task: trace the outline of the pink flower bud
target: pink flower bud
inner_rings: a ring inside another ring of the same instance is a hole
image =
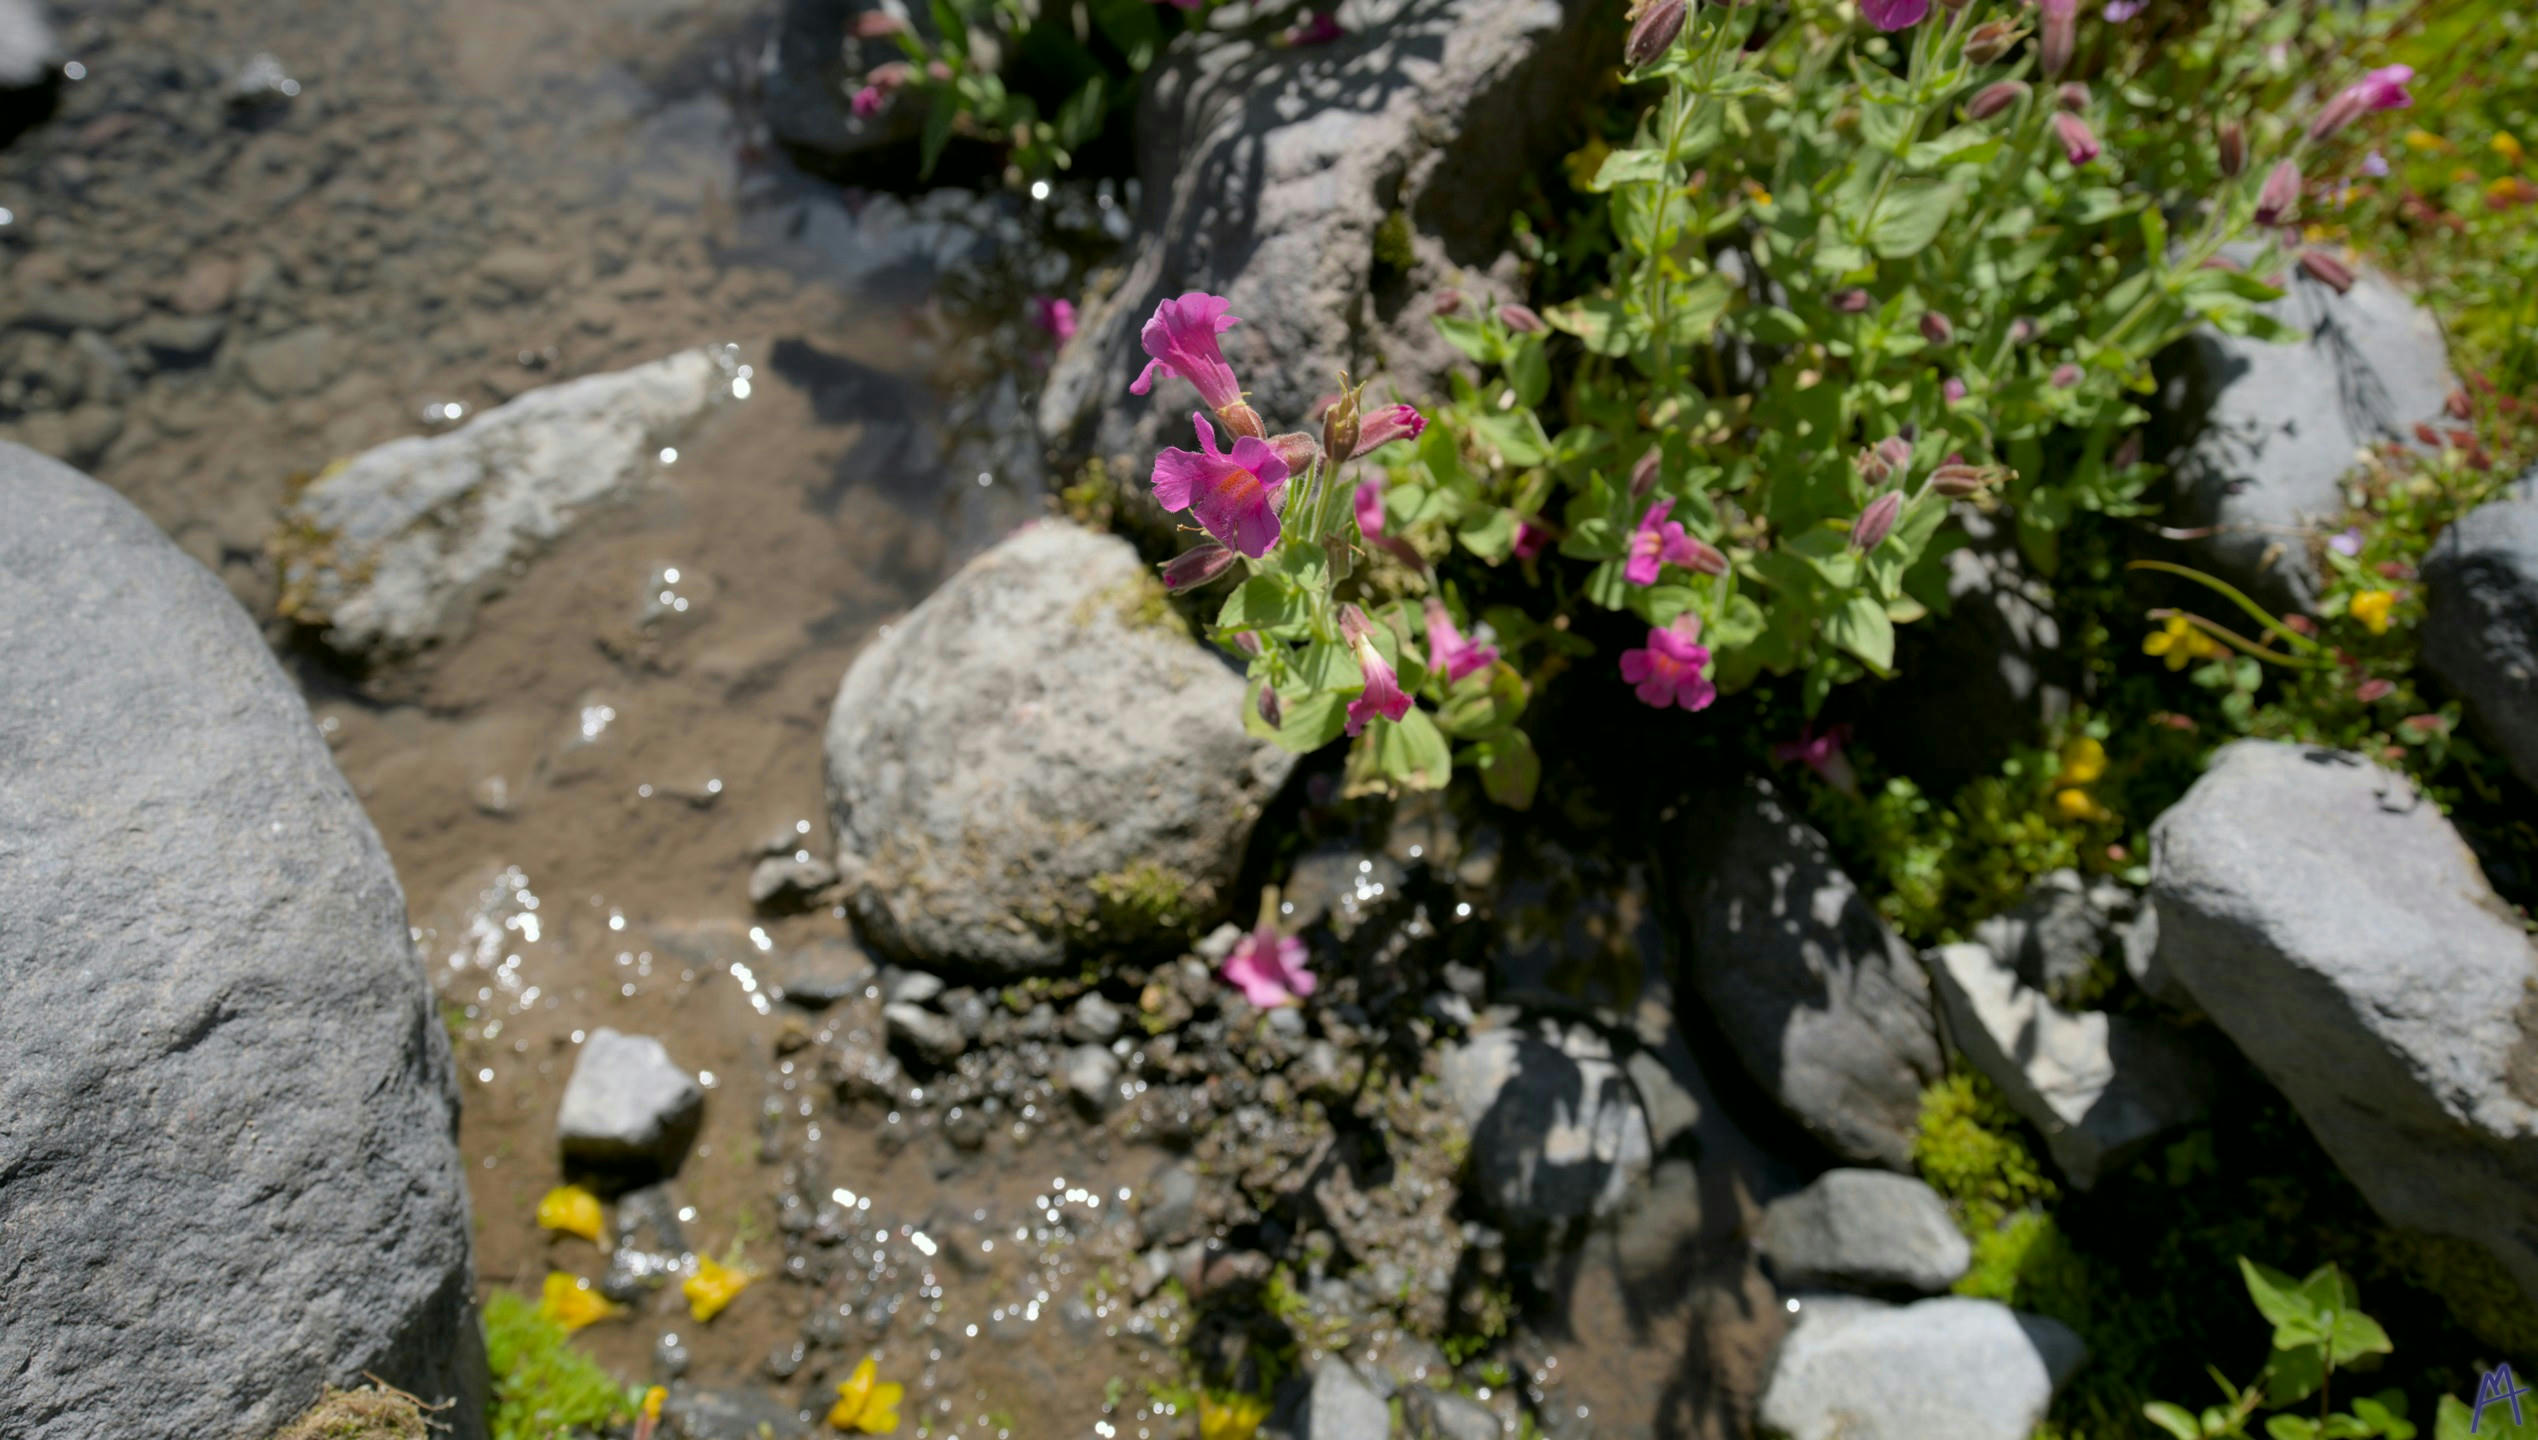
[[[2028,95],[2030,88],[2025,82],[2011,79],[1994,82],[1978,91],[1965,107],[1968,120],[1978,122],[1989,120],[2010,109]]]
[[[2308,138],[2313,144],[2327,141],[2366,111],[2366,101],[2356,88],[2348,88],[2332,97],[2320,108],[2308,128]]]
[[[2078,0],[2040,0],[2041,20],[2039,43],[2039,65],[2042,74],[2049,78],[2057,77],[2068,67],[2075,47]]]
[[[1912,451],[1912,443],[1901,435],[1887,437],[1874,447],[1878,456],[1892,471],[1900,472],[1909,468]]]
[[[2076,113],[2085,111],[2091,103],[2092,95],[2090,88],[2085,82],[2069,81],[2062,84],[2057,91],[2057,103],[2061,109]]]
[[[929,79],[936,83],[949,83],[954,75],[948,62],[938,59],[927,62],[926,73]]]
[[[1660,447],[1652,445],[1634,465],[1631,473],[1630,490],[1633,498],[1644,498],[1653,488],[1659,476],[1662,459]]]
[[[1311,435],[1301,432],[1292,432],[1268,438],[1267,443],[1286,465],[1291,475],[1301,476],[1306,473],[1320,452],[1317,443]]]
[[[1988,20],[1974,27],[1968,34],[1965,50],[1966,58],[1976,65],[1990,65],[2003,57],[2020,33],[2016,22],[2005,17]]]
[[[1414,440],[1425,430],[1428,421],[1414,408],[1406,403],[1381,407],[1360,417],[1358,441],[1348,458],[1355,459],[1396,440]]]
[[[1275,689],[1264,684],[1259,693],[1257,709],[1264,722],[1274,729],[1283,727],[1283,706]]]
[[[1876,447],[1869,447],[1856,455],[1853,462],[1855,473],[1866,483],[1872,487],[1884,486],[1893,476],[1893,468]]]
[[[1432,313],[1439,315],[1452,315],[1460,312],[1464,304],[1464,297],[1460,292],[1448,291],[1436,296],[1431,304]]]
[[[2075,167],[2084,166],[2096,159],[2103,152],[2100,143],[2087,123],[2077,115],[2066,111],[2059,111],[2053,117],[2053,124],[2065,150],[2067,159]]]
[[[1935,347],[1944,347],[1953,343],[1954,334],[1952,322],[1942,313],[1934,310],[1924,312],[1919,321],[1920,332],[1927,343]]]
[[[1233,638],[1233,644],[1235,649],[1246,656],[1257,658],[1262,652],[1261,641],[1256,633],[1247,630],[1236,632]]]
[[[2034,340],[2039,333],[2039,327],[2031,317],[2022,317],[2015,318],[2010,329],[2009,338],[2013,344],[2025,344]]]
[[[1260,416],[1247,404],[1237,401],[1216,411],[1218,417],[1235,436],[1257,439],[1265,439],[1265,427]]]
[[[2385,698],[2395,690],[2394,683],[2384,678],[2373,678],[2363,682],[2355,689],[2355,698],[2364,703],[2374,703]]]
[[[1961,378],[1951,376],[1942,383],[1943,397],[1950,403],[1962,402],[1968,395],[1968,388]]]
[[[1624,59],[1630,69],[1644,68],[1664,56],[1674,45],[1685,25],[1689,7],[1685,0],[1647,0],[1631,25],[1626,41]]]
[[[2224,178],[2235,179],[2244,173],[2248,158],[2248,143],[2244,125],[2235,119],[2221,125],[2218,136],[2218,165]]]
[[[1173,558],[1163,566],[1162,579],[1168,592],[1177,594],[1204,586],[1222,575],[1234,563],[1234,552],[1211,540]]]
[[[2269,173],[2260,190],[2254,214],[2255,224],[2272,228],[2296,217],[2301,188],[2301,175],[2295,160],[2287,158],[2277,164]]]
[[[1863,553],[1873,551],[1893,530],[1903,504],[1901,491],[1888,490],[1874,498],[1855,521],[1850,534],[1851,547]]]
[[[1548,327],[1540,315],[1525,305],[1510,302],[1499,306],[1496,313],[1500,321],[1511,331],[1527,334],[1544,332]]]
[[[2050,377],[2050,382],[2055,389],[2068,389],[2076,387],[2083,377],[2083,372],[2076,363],[2065,362],[2055,368]]]
[[[2332,288],[2339,294],[2348,293],[2356,282],[2355,273],[2340,259],[2327,251],[2306,247],[2298,254],[2299,267],[2316,280]]]
[[[880,87],[867,85],[856,91],[850,100],[850,112],[856,119],[869,119],[878,115],[886,108],[888,97]]]
[[[2110,457],[2110,465],[2119,470],[2126,470],[2140,463],[2144,449],[2143,433],[2137,430],[2129,433],[2120,441]]]
[[[1855,315],[1866,312],[1874,303],[1873,298],[1866,289],[1853,288],[1838,292],[1829,298],[1831,306],[1838,313]]]

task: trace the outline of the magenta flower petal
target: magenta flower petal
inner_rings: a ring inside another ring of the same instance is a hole
[[[1303,941],[1264,927],[1242,937],[1221,968],[1225,979],[1242,991],[1246,999],[1257,1008],[1268,1009],[1280,1008],[1314,992],[1319,980],[1307,967],[1308,951]]]
[[[1352,640],[1353,651],[1364,676],[1364,688],[1360,696],[1350,701],[1346,711],[1346,733],[1351,736],[1359,735],[1369,720],[1378,716],[1398,723],[1412,706],[1409,698],[1399,687],[1397,673],[1382,657],[1367,634],[1360,632]]]
[[[1512,553],[1519,559],[1530,560],[1538,556],[1550,543],[1552,538],[1549,532],[1529,520],[1519,519],[1512,545]]]
[[[1679,549],[1684,539],[1684,526],[1667,518],[1675,502],[1669,498],[1650,504],[1629,538],[1624,577],[1634,585],[1647,586],[1657,582],[1668,549]]]
[[[1493,666],[1499,658],[1498,647],[1471,643],[1457,628],[1443,605],[1431,598],[1425,609],[1430,668],[1445,674],[1449,683],[1458,682],[1467,675]]]
[[[1415,439],[1424,431],[1427,421],[1415,408],[1407,404],[1397,404],[1380,408],[1361,417],[1359,437],[1350,458],[1355,459],[1396,440]]]
[[[1370,479],[1360,483],[1354,492],[1353,503],[1355,519],[1362,536],[1369,540],[1380,540],[1384,536],[1385,512],[1382,481]]]
[[[1067,299],[1043,296],[1034,298],[1031,303],[1033,323],[1062,344],[1074,335],[1078,327],[1076,307]]]
[[[2406,86],[2416,77],[2412,66],[2396,64],[2371,71],[2353,87],[2369,110],[2375,111],[2411,107],[2412,97]]]
[[[1914,26],[1926,18],[1930,10],[1930,0],[1861,0],[1861,13],[1878,29],[1891,32]]]
[[[1634,687],[1640,701],[1658,709],[1674,705],[1693,712],[1705,708],[1716,699],[1716,689],[1705,673],[1711,658],[1708,650],[1683,634],[1667,628],[1651,628],[1645,648],[1624,651],[1620,657],[1621,676]]]
[[[1231,301],[1205,292],[1191,292],[1159,303],[1155,313],[1141,330],[1141,344],[1152,359],[1131,387],[1132,394],[1149,394],[1158,370],[1176,374],[1193,383],[1211,410],[1221,411],[1241,402],[1240,386],[1221,351],[1217,336],[1240,321],[1226,313]]]
[[[1217,450],[1215,432],[1203,414],[1192,413],[1201,449],[1198,453],[1169,447],[1157,453],[1151,481],[1157,502],[1168,512],[1188,511],[1215,540],[1246,556],[1257,559],[1276,543],[1281,532],[1277,512],[1289,473],[1285,462],[1267,441],[1247,436],[1238,439],[1230,453]]]

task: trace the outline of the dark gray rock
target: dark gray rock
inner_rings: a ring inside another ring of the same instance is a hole
[[[1906,649],[1900,682],[1879,687],[1865,729],[1877,740],[1879,755],[1916,774],[1963,776],[1992,771],[2011,746],[2031,742],[2067,714],[2076,674],[2073,660],[2065,651],[2052,588],[2036,575],[2019,548],[2014,524],[1960,501],[1949,523],[1969,540],[1944,556],[1946,611],[1900,631]]]
[[[2538,955],[2446,818],[2404,779],[2355,756],[2272,742],[2240,741],[2219,751],[2205,776],[2152,827],[2153,900],[2160,915],[2160,956],[2195,1000],[2296,1108],[2327,1153],[2388,1222],[2479,1247],[2526,1296],[2538,1301]]]
[[[1008,973],[1048,968],[1076,954],[1164,944],[1223,917],[1252,823],[1292,766],[1294,757],[1244,733],[1242,677],[1191,638],[1128,543],[1059,522],[1031,524],[977,558],[858,656],[839,689],[826,737],[829,795],[847,901],[863,942],[908,964],[954,963]]]
[[[2098,1011],[2068,1012],[2025,983],[1983,945],[1953,943],[1931,953],[1931,973],[1948,1016],[1950,1036],[1972,1065],[1998,1085],[2011,1105],[2043,1134],[2056,1163],[2075,1187],[2086,1189],[2157,1139],[2203,1116],[2214,1079],[2201,1054],[2182,1034],[2154,1020]]]
[[[1942,1070],[1929,979],[1915,957],[1832,860],[1825,839],[1788,809],[1768,781],[1754,780],[1719,804],[1693,807],[1671,862],[1689,931],[1686,966],[1689,991],[1706,1007],[1743,1065],[1787,1111],[1843,1159],[1908,1169],[1922,1091]]]
[[[1297,1440],[1388,1440],[1390,1433],[1390,1412],[1384,1397],[1351,1364],[1336,1356],[1327,1356],[1314,1368],[1304,1405],[1293,1432]]]
[[[54,74],[59,56],[59,47],[40,0],[0,0],[0,90],[28,89],[43,83]]]
[[[950,1064],[968,1048],[968,1038],[955,1020],[912,1003],[901,1002],[885,1005],[883,1015],[893,1045],[928,1065],[938,1067]]]
[[[1405,1394],[1405,1410],[1413,1440],[1502,1440],[1504,1431],[1496,1415],[1483,1403],[1463,1393],[1419,1388]]]
[[[837,880],[836,868],[818,857],[799,854],[762,859],[753,867],[747,890],[753,907],[763,911],[787,913],[804,909],[816,902]]]
[[[1879,1293],[1897,1290],[1929,1295],[1947,1290],[1970,1266],[1971,1248],[1936,1192],[1918,1179],[1870,1169],[1835,1169],[1801,1190],[1773,1201],[1765,1211],[1762,1249],[1783,1289],[1826,1287]]]
[[[876,972],[872,962],[850,941],[840,938],[818,940],[793,953],[780,972],[779,988],[785,1001],[816,1010],[859,995],[872,983]]]
[[[2437,322],[2386,277],[2367,271],[2344,297],[2289,266],[2289,293],[2267,311],[2306,337],[2279,344],[2200,329],[2164,358],[2159,421],[2175,487],[2171,525],[2215,532],[2187,543],[2192,563],[2232,581],[2277,610],[2311,608],[2319,586],[2313,546],[2345,510],[2341,481],[2355,468],[2357,451],[2388,439],[2405,439],[2416,423],[2437,421],[2453,384]]]
[[[666,1432],[678,1440],[799,1440],[817,1433],[813,1424],[803,1419],[800,1407],[779,1393],[755,1387],[707,1388],[672,1385],[662,1409]]]
[[[674,1062],[658,1038],[626,1035],[605,1026],[592,1031],[582,1046],[560,1106],[557,1125],[560,1146],[567,1161],[602,1169],[675,1172],[701,1124],[704,1094],[693,1076]]]
[[[1087,992],[1071,1007],[1064,1022],[1064,1032],[1070,1039],[1095,1044],[1106,1044],[1119,1036],[1125,1024],[1124,1012],[1096,992]]]
[[[1445,1053],[1442,1070],[1446,1089],[1471,1136],[1469,1191],[1509,1225],[1530,1226],[1612,1212],[1648,1172],[1654,1156],[1647,1119],[1634,1087],[1608,1043],[1590,1027],[1545,1021],[1482,1032]]]
[[[1201,1233],[1202,1225],[1198,1212],[1199,1188],[1197,1177],[1186,1167],[1174,1161],[1160,1165],[1139,1197],[1139,1219],[1149,1240],[1168,1246],[1186,1243]]]
[[[1144,242],[1119,284],[1085,306],[1082,331],[1055,362],[1039,408],[1041,430],[1060,446],[1113,458],[1142,478],[1158,436],[1186,437],[1193,392],[1180,380],[1164,380],[1149,400],[1129,400],[1125,390],[1146,363],[1138,332],[1161,300],[1195,289],[1227,295],[1244,323],[1224,337],[1225,353],[1273,431],[1296,429],[1342,368],[1360,378],[1386,368],[1405,399],[1434,395],[1458,360],[1430,324],[1435,295],[1460,287],[1477,303],[1517,297],[1489,277],[1527,176],[1574,141],[1577,111],[1618,59],[1617,5],[1604,0],[1380,0],[1351,10],[1349,35],[1327,45],[1281,49],[1271,40],[1289,20],[1284,14],[1179,40],[1151,74],[1138,122]],[[1376,235],[1392,214],[1411,261],[1405,272],[1378,266]]]
[[[0,1362],[9,1434],[30,1437],[269,1435],[315,1401],[323,1384],[357,1385],[370,1373],[438,1402],[462,1437],[481,1437],[485,1381],[449,1044],[412,946],[395,870],[294,689],[226,589],[105,486],[14,446],[0,448],[0,787],[0,1214]]]
[[[622,1304],[635,1302],[647,1292],[661,1288],[679,1274],[689,1253],[677,1213],[680,1205],[668,1186],[656,1184],[635,1189],[619,1197],[614,1206],[615,1237],[598,1287],[607,1298]]]
[[[2060,1322],[2012,1311],[1996,1302],[1949,1296],[1900,1307],[1849,1298],[1807,1299],[1778,1353],[1757,1416],[1759,1433],[1777,1440],[2027,1440],[2044,1417],[2054,1394],[2086,1359],[2084,1343]]]
[[[1973,938],[2006,965],[2022,984],[2041,991],[2056,1004],[2068,1006],[2086,1003],[2082,996],[2104,965],[2109,971],[2120,970],[2125,949],[2125,928],[2142,908],[2134,893],[2102,877],[2093,883],[2066,868],[2038,877],[2018,906],[1978,923]]]
[[[1063,1061],[1063,1077],[1070,1094],[1087,1110],[1097,1115],[1105,1111],[1117,1100],[1116,1083],[1121,1067],[1120,1060],[1101,1045],[1082,1044],[1067,1051]]]
[[[2425,665],[2466,702],[2478,728],[2526,784],[2538,788],[2538,472],[2532,472],[2506,497],[2481,506],[2453,523],[2435,543],[2421,570],[2427,589],[2427,619],[2420,635]]]

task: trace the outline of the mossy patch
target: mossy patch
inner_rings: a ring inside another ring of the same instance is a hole
[[[1098,901],[1096,920],[1101,932],[1115,939],[1184,931],[1192,924],[1197,906],[1204,901],[1208,888],[1174,869],[1150,860],[1139,860],[1123,868],[1094,877],[1088,884]]]
[[[1373,258],[1378,267],[1398,272],[1408,272],[1415,263],[1414,235],[1406,210],[1395,209],[1388,213],[1375,232],[1373,243]]]
[[[326,1388],[320,1400],[277,1434],[273,1440],[424,1440],[432,1428],[424,1405],[411,1394],[375,1383],[352,1389]]]
[[[489,1424],[492,1440],[541,1440],[582,1431],[594,1432],[630,1415],[634,1407],[627,1390],[587,1355],[574,1346],[563,1326],[541,1314],[534,1302],[504,1289],[489,1295],[483,1312],[493,1396]]]
[[[1124,627],[1132,631],[1155,631],[1183,640],[1192,639],[1188,623],[1173,607],[1168,594],[1158,577],[1142,572],[1135,577],[1097,592],[1080,602],[1071,618],[1077,626],[1089,625],[1098,613],[1108,609]]]
[[[2452,1317],[2477,1338],[2514,1357],[2538,1356],[2538,1315],[2505,1270],[2483,1248],[2460,1238],[2412,1232],[2392,1232],[2383,1245],[2387,1260],[2448,1304]]]

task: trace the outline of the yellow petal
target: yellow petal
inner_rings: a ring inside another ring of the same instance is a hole
[[[604,1218],[601,1203],[593,1193],[579,1186],[567,1185],[551,1189],[538,1202],[535,1219],[541,1228],[579,1236],[595,1244],[601,1243]]]
[[[856,1422],[856,1427],[865,1434],[893,1434],[899,1427],[898,1407],[904,1392],[904,1386],[894,1382],[883,1382],[875,1387],[871,1398]]]
[[[877,1363],[875,1357],[867,1355],[858,1365],[847,1380],[837,1385],[839,1399],[828,1415],[828,1423],[833,1427],[842,1430],[854,1427],[867,1408],[875,1390],[877,1375]]]
[[[2491,141],[2491,147],[2507,160],[2516,163],[2522,158],[2524,152],[2522,144],[2508,131],[2496,132]]]
[[[2102,743],[2091,737],[2080,736],[2066,743],[2061,752],[2061,770],[2055,784],[2064,787],[2080,787],[2089,785],[2102,778],[2107,768],[2107,757]]]
[[[641,1406],[641,1412],[644,1419],[657,1422],[667,1393],[665,1388],[657,1385],[648,1388],[644,1394]]]
[[[589,1280],[560,1272],[550,1272],[544,1280],[539,1312],[569,1331],[574,1331],[619,1313],[619,1309],[591,1287]]]
[[[1236,1394],[1221,1398],[1202,1392],[1200,1398],[1200,1433],[1203,1440],[1251,1440],[1268,1413],[1266,1403],[1255,1396]]]
[[[699,1256],[696,1271],[682,1283],[682,1292],[689,1303],[693,1317],[700,1322],[707,1321],[727,1307],[755,1278],[750,1271],[723,1265],[707,1257]]]

